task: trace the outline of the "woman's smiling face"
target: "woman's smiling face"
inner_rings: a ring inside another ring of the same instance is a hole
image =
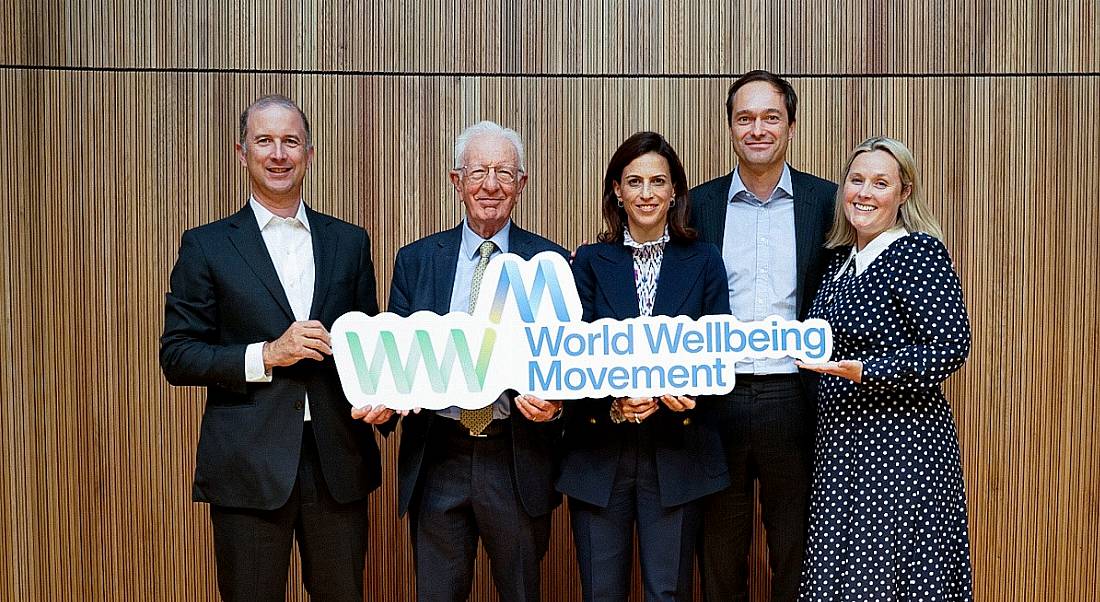
[[[902,182],[898,162],[888,153],[880,149],[860,154],[853,160],[843,183],[845,217],[857,232],[857,249],[861,249],[878,235],[894,226],[898,221],[898,214],[901,206],[909,197],[913,187]]]

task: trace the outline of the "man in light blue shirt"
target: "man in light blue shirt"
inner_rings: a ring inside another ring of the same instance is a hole
[[[775,315],[785,319],[804,319],[823,275],[826,259],[823,244],[833,218],[836,185],[788,166],[785,153],[796,129],[797,95],[787,81],[765,70],[749,71],[730,86],[726,104],[727,120],[738,164],[734,171],[691,190],[693,224],[702,238],[721,248],[728,273],[731,311],[739,320],[752,321]],[[767,534],[774,601],[796,600],[804,548],[811,476],[815,378],[810,374],[800,374],[791,358],[746,360],[736,364],[736,388],[722,400],[700,407],[721,433],[730,469],[731,487],[707,499],[700,556],[706,600],[736,601],[747,600],[748,557],[754,520],[754,483],[759,480],[762,515]]]

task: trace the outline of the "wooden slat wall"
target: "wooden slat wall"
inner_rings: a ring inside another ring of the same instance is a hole
[[[523,225],[571,246],[597,232],[599,183],[610,152],[636,129],[662,130],[680,151],[693,184],[728,171],[733,163],[722,106],[731,75],[759,66],[790,74],[802,100],[792,164],[831,178],[848,149],[869,134],[887,133],[909,142],[917,155],[934,212],[942,219],[964,286],[975,336],[971,360],[946,386],[958,419],[968,494],[977,600],[1093,600],[1100,575],[1100,406],[1097,395],[1100,238],[1100,145],[1096,131],[1100,94],[1100,37],[1095,2],[821,3],[560,2],[280,3],[118,1],[108,2],[19,2],[0,8],[0,138],[6,151],[0,174],[8,185],[0,246],[0,553],[0,599],[195,600],[217,599],[207,508],[188,502],[202,392],[168,387],[157,369],[156,352],[168,275],[183,229],[229,214],[242,204],[247,189],[232,152],[238,112],[256,95],[277,91],[298,98],[311,116],[318,152],[305,192],[313,207],[367,227],[373,236],[378,278],[386,291],[397,247],[457,222],[461,213],[446,180],[453,137],[468,123],[487,117],[517,128],[526,138],[531,182],[515,216]],[[411,562],[404,524],[395,517],[395,442],[384,442],[386,482],[373,497],[367,600],[409,600]],[[577,600],[579,591],[567,521],[559,509],[544,573],[545,599]],[[483,563],[472,599],[495,600]],[[295,562],[287,599],[304,600]],[[756,601],[768,593],[756,579]]]

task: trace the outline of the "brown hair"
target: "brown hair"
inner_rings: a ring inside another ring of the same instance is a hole
[[[601,207],[605,229],[597,238],[600,242],[622,242],[624,229],[627,223],[626,209],[618,205],[618,200],[615,194],[614,184],[620,182],[624,168],[639,157],[649,153],[656,153],[665,158],[669,164],[671,178],[675,194],[673,198],[674,204],[669,210],[667,220],[670,240],[677,242],[687,242],[696,239],[696,232],[689,226],[690,216],[689,190],[685,170],[675,151],[663,136],[655,132],[643,131],[634,134],[625,140],[614,153],[608,165],[604,179],[604,187]]]
[[[736,92],[749,83],[760,81],[771,84],[783,97],[788,119],[788,124],[795,123],[798,100],[796,92],[788,81],[769,71],[757,69],[746,73],[736,80],[729,88],[726,103],[727,123],[732,126],[733,108],[733,100]]]

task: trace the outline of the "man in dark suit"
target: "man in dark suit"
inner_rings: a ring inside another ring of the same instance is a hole
[[[369,237],[363,229],[311,210],[301,200],[302,184],[314,153],[308,120],[293,100],[271,95],[253,102],[241,115],[237,157],[250,176],[251,199],[233,216],[184,232],[167,299],[160,353],[161,366],[170,384],[205,386],[207,394],[197,453],[192,499],[210,504],[219,587],[224,600],[284,600],[292,538],[299,542],[305,585],[314,600],[361,602],[367,538],[367,495],[380,484],[380,456],[369,425],[352,419],[332,360],[328,329],[341,314],[355,310],[374,315],[378,311]],[[365,419],[382,423],[390,414],[380,408]]]
[[[556,418],[562,404],[509,390],[479,412],[452,408],[408,414],[403,419],[399,461],[399,513],[408,513],[416,565],[417,592],[420,600],[466,600],[471,589],[478,539],[482,541],[489,556],[494,582],[501,599],[507,602],[539,599],[539,563],[548,546],[551,514],[560,499],[553,486],[554,470],[553,447],[561,431]],[[401,249],[396,258],[388,310],[404,317],[424,309],[440,314],[470,311],[480,271],[492,256],[507,251],[527,259],[544,250],[567,254],[561,246],[520,228],[509,217],[526,184],[522,141],[516,132],[485,120],[468,128],[456,139],[454,168],[449,175],[465,207],[465,219],[456,227],[424,238]]]
[[[733,172],[692,189],[693,223],[701,238],[721,248],[728,276],[731,312],[740,320],[752,322],[775,314],[787,319],[804,319],[821,281],[827,258],[823,244],[833,219],[836,184],[792,169],[786,162],[786,149],[795,132],[797,97],[789,82],[764,70],[748,72],[730,86],[726,103],[727,118],[738,164]],[[755,480],[759,480],[762,515],[767,534],[774,601],[796,599],[804,550],[811,473],[816,379],[809,373],[800,374],[791,358],[742,361],[736,365],[736,386],[724,401],[706,406],[710,417],[720,430],[730,469],[731,487],[705,501],[703,539],[700,549],[705,597],[711,601],[747,600],[747,556],[754,519],[753,493]]]

